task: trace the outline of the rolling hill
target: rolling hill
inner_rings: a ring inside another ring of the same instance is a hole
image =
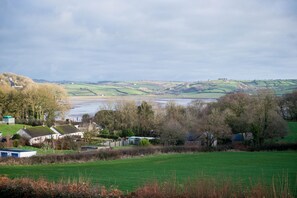
[[[229,80],[224,78],[216,80],[189,82],[165,81],[102,81],[94,83],[95,82],[78,82],[64,81],[52,82],[44,80],[33,80],[27,77],[22,76],[10,73],[2,73],[0,76],[0,88],[3,89],[7,88],[24,89],[28,88],[40,83],[55,83],[61,85],[66,89],[69,96],[145,96],[169,97],[180,98],[218,98],[226,94],[238,92],[253,93],[260,89],[271,89],[275,91],[276,95],[280,95],[290,93],[295,90],[297,90],[297,79],[258,80],[243,81],[239,80]]]
[[[290,93],[295,90],[297,90],[297,80],[257,80],[249,81],[227,80],[213,80],[209,81],[185,82],[169,82],[147,81],[125,82],[109,82],[87,83],[80,82],[62,83],[70,96],[128,96],[132,95],[137,96],[156,96],[188,98],[217,98],[228,93],[240,92],[253,93],[260,89],[271,89],[275,91],[276,95],[281,95],[286,93]]]

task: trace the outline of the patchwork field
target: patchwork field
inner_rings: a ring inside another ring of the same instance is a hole
[[[278,96],[286,93],[290,93],[297,89],[297,80],[261,80],[243,81],[222,79],[224,80],[215,80],[191,82],[170,82],[146,81],[124,82],[115,82],[111,81],[94,83],[74,82],[62,83],[70,96],[149,96],[185,98],[218,98],[228,93],[239,92],[253,93],[260,89],[273,89]]]
[[[225,179],[229,179],[235,181],[239,181],[247,185],[260,181],[271,185],[272,180],[286,182],[279,179],[283,177],[287,178],[290,186],[293,190],[296,186],[297,166],[296,167],[297,157],[297,152],[214,152],[186,154],[165,154],[134,158],[117,160],[88,162],[87,163],[65,164],[40,165],[26,166],[0,166],[0,174],[8,176],[13,178],[18,177],[30,177],[37,178],[41,177],[55,181],[73,179],[86,179],[95,184],[101,184],[107,186],[115,186],[122,190],[133,190],[137,187],[149,181],[155,180],[162,181],[170,179],[175,179],[182,181],[191,178],[217,178],[218,180]]]

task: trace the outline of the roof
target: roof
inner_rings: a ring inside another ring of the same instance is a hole
[[[36,126],[38,127],[34,127],[25,129],[22,129],[33,138],[36,137],[49,135],[56,134],[51,130],[49,130],[51,129],[45,126]]]
[[[3,118],[12,118],[12,116],[6,115],[8,116],[3,116]]]
[[[72,125],[61,125],[59,126],[54,126],[54,129],[60,133],[62,135],[74,133],[80,132],[77,128]]]
[[[4,148],[5,149],[0,149],[0,153],[2,151],[15,152],[34,152],[36,151],[26,150],[18,149]]]

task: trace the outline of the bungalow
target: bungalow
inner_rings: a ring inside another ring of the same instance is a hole
[[[11,116],[3,116],[3,120],[2,123],[5,124],[15,124],[15,118],[14,118]]]
[[[59,138],[62,138],[68,136],[77,136],[83,138],[83,136],[84,132],[82,132],[72,125],[62,125],[58,126],[54,126],[50,128],[54,133],[59,134]]]
[[[130,136],[132,137],[128,137],[128,142],[129,144],[138,145],[140,143],[141,139],[145,139],[152,140],[157,138],[151,137],[146,137],[134,136]]]
[[[30,145],[35,144],[43,143],[45,140],[50,139],[58,139],[59,134],[57,133],[56,133],[49,128],[45,126],[37,126],[39,127],[24,128],[19,130],[17,133],[18,134],[22,137],[29,140]]]
[[[0,149],[0,157],[16,157],[20,158],[25,157],[30,157],[36,155],[37,152],[35,151],[24,150],[18,149]]]

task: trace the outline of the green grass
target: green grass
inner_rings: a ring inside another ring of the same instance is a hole
[[[297,122],[288,122],[288,124],[289,132],[287,136],[280,140],[280,142],[291,143],[297,143]]]
[[[30,146],[19,146],[18,149],[30,150],[37,151],[37,155],[41,155],[54,154],[66,154],[75,153],[78,151],[70,150],[55,150],[50,148],[46,149],[42,148],[38,148]]]
[[[16,134],[16,132],[24,127],[25,126],[30,127],[32,127],[27,125],[21,124],[8,125],[6,124],[0,124],[0,132],[2,132],[2,135],[3,137],[8,135],[11,136],[15,134]]]
[[[182,154],[166,154],[126,159],[105,161],[99,161],[83,163],[22,166],[0,166],[0,173],[13,178],[18,177],[30,177],[37,178],[41,177],[56,181],[72,179],[85,178],[95,184],[102,184],[106,186],[115,186],[122,190],[133,190],[137,187],[145,183],[156,179],[162,181],[174,178],[181,182],[189,178],[208,178],[231,179],[234,181],[240,181],[248,185],[260,180],[265,183],[271,184],[273,177],[277,178],[285,175],[288,177],[288,181],[291,187],[296,186],[296,182],[297,168],[296,164],[297,160],[297,152],[216,152],[204,153]]]

